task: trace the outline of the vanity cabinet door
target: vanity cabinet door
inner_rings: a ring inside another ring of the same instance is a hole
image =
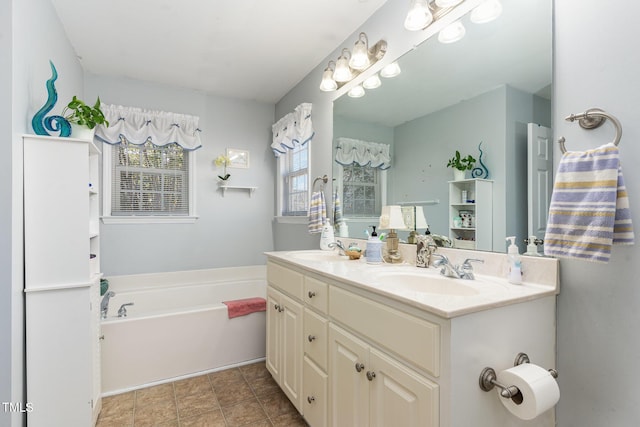
[[[369,363],[368,355],[369,351],[367,344],[333,324],[329,325],[329,348],[330,355],[329,359],[330,387],[329,394],[331,425],[337,427],[367,426],[369,422],[369,382],[366,376]],[[398,425],[394,423],[389,425]]]
[[[268,286],[267,291],[266,327],[266,366],[276,381],[279,382],[281,357],[280,354],[281,339],[280,334],[280,312],[279,314],[280,293],[270,286]]]
[[[367,369],[367,377],[369,381],[370,405],[370,426],[384,427],[393,425],[407,427],[435,427],[439,425],[439,414],[438,385],[403,366],[388,356],[371,347],[369,357],[370,369]]]
[[[304,409],[303,413],[305,419],[311,427],[327,427],[327,409],[328,405],[327,396],[327,387],[328,377],[326,373],[309,358],[305,355],[303,365],[303,374],[304,378],[303,385],[303,403]]]
[[[280,385],[298,411],[301,411],[302,395],[302,368],[303,348],[302,344],[303,336],[303,313],[301,304],[284,295],[281,295],[280,304],[282,308],[281,317],[281,358],[282,362],[281,367],[281,381]]]

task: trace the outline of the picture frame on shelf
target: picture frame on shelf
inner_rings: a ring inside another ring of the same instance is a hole
[[[249,168],[250,162],[250,154],[248,150],[237,149],[233,148],[226,148],[226,155],[229,160],[228,167],[233,168]]]

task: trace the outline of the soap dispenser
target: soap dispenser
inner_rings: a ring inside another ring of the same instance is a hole
[[[377,234],[376,230],[376,226],[371,226],[373,230],[370,237],[367,241],[366,248],[366,262],[369,264],[378,264],[382,262],[382,243]]]
[[[506,238],[506,240],[511,242],[508,248],[508,253],[509,271],[507,277],[509,283],[516,284],[522,284],[521,258],[519,253],[518,248],[515,242],[516,236],[511,236]]]
[[[335,239],[333,229],[333,228],[328,220],[325,225],[323,225],[321,234],[320,243],[320,248],[323,250],[333,250],[333,243],[335,243]]]
[[[437,246],[433,238],[429,229],[427,228],[424,235],[417,236],[417,244],[416,263],[416,267],[428,268],[430,263],[431,255]]]

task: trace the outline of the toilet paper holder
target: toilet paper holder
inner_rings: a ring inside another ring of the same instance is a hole
[[[488,392],[492,390],[495,386],[501,389],[500,395],[505,398],[517,400],[522,399],[522,395],[517,387],[513,385],[506,386],[498,382],[496,373],[494,369],[490,367],[486,367],[482,371],[479,378],[479,386],[483,391]],[[521,352],[515,357],[514,366],[520,365],[524,363],[530,363],[530,359],[526,353]],[[547,369],[553,378],[558,378],[558,372],[554,369]]]

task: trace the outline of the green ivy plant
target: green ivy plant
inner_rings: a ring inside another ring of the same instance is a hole
[[[109,123],[106,119],[100,107],[101,103],[99,96],[93,107],[89,106],[83,101],[74,96],[73,97],[72,101],[63,109],[62,114],[66,120],[67,120],[71,123],[87,127],[91,129],[100,124],[101,124],[108,128]]]
[[[448,161],[447,167],[452,167],[461,171],[472,170],[475,163],[476,159],[469,155],[463,158],[458,150],[455,151],[455,156]]]

